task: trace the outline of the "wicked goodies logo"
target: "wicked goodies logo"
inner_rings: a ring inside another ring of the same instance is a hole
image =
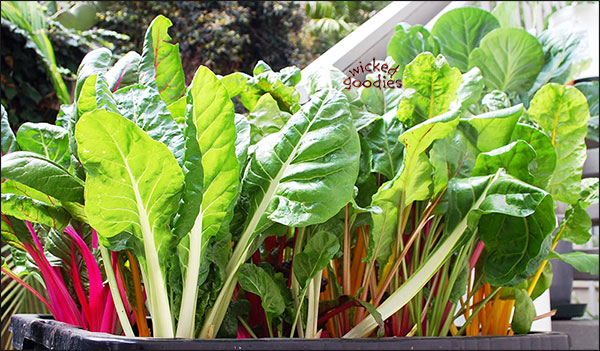
[[[402,80],[398,79],[391,79],[397,71],[399,67],[399,64],[394,67],[373,58],[373,60],[364,65],[360,60],[358,66],[349,70],[349,72],[352,76],[344,80],[345,89],[349,90],[353,87],[357,88],[361,87],[368,88],[372,87],[382,89],[387,89],[402,88]],[[373,80],[368,79],[360,80],[355,78],[358,74],[368,73]]]

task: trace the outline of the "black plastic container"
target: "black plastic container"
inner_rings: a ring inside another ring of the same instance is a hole
[[[66,350],[472,350],[510,349],[515,350],[565,350],[570,348],[571,343],[568,334],[555,332],[547,333],[534,333],[526,335],[487,337],[451,337],[435,338],[431,337],[344,339],[199,339],[133,338],[90,332],[53,320],[47,315],[20,314],[12,317],[9,330],[13,332],[12,346],[19,349],[45,350],[49,349]]]

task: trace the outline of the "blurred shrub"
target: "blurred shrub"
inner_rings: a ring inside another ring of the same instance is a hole
[[[209,2],[181,1],[176,2],[142,1],[115,2],[110,4],[104,14],[100,14],[99,28],[109,29],[130,36],[131,40],[125,45],[115,47],[115,53],[124,53],[131,50],[141,52],[146,27],[157,14],[164,14],[174,23],[169,32],[175,43],[179,43],[186,79],[189,83],[198,66],[205,65],[218,74],[224,75],[236,71],[250,72],[260,58],[277,70],[290,65],[303,66],[310,62],[311,56],[302,40],[304,26],[307,20],[300,5],[294,2],[229,1]]]

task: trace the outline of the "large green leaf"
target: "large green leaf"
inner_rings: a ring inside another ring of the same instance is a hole
[[[480,46],[472,51],[469,60],[471,67],[475,66],[480,68],[484,77],[485,86],[489,90],[494,90],[520,92],[527,92],[533,85],[544,64],[544,55],[541,46],[535,37],[521,29],[513,28],[498,28],[488,33],[480,42]]]
[[[411,26],[406,23],[401,23],[395,26],[394,34],[388,44],[387,51],[387,55],[392,57],[399,66],[395,76],[402,77],[405,67],[419,54],[426,51],[438,55],[440,48],[440,44],[439,39],[429,33],[425,27],[419,25]]]
[[[172,22],[166,17],[159,15],[151,23],[146,32],[139,70],[139,80],[142,85],[154,87],[156,88],[164,102],[168,105],[177,100],[185,94],[185,78],[179,53],[179,44],[173,44],[169,42],[171,38],[168,33],[168,28],[172,26]]]
[[[261,95],[265,93],[270,93],[275,100],[276,100],[280,110],[291,113],[295,113],[298,109],[298,104],[300,99],[300,95],[293,86],[289,86],[284,83],[278,73],[268,70],[256,75],[247,81],[248,87],[255,89],[259,92],[258,95]],[[254,109],[254,104],[249,107],[250,111]]]
[[[318,272],[322,271],[338,252],[340,248],[339,240],[334,234],[324,231],[320,231],[309,238],[302,252],[295,255],[293,263],[293,271],[296,278],[301,289],[306,288],[311,280],[316,276]]]
[[[525,334],[529,333],[533,320],[536,315],[536,311],[532,299],[529,295],[526,290],[522,289],[514,289],[515,299],[515,309],[513,318],[511,324],[511,329],[517,334]]]
[[[1,107],[1,127],[0,125],[1,133],[1,147],[2,155],[18,150],[18,145],[16,141],[16,138],[9,123],[8,119],[8,115],[3,105]]]
[[[270,317],[276,317],[282,314],[285,308],[285,303],[278,287],[271,276],[261,268],[253,264],[247,263],[242,265],[238,274],[240,284],[243,289],[261,297],[261,303],[266,313],[270,314]]]
[[[154,336],[172,337],[174,333],[165,282],[165,274],[167,259],[172,254],[170,250],[172,238],[168,225],[177,208],[177,204],[182,190],[184,176],[173,155],[165,145],[152,139],[134,123],[119,115],[102,109],[97,109],[82,116],[76,126],[75,135],[78,145],[79,156],[87,172],[85,189],[86,203],[86,212],[90,223],[102,237],[109,238],[128,231],[131,239],[139,243],[133,247],[142,264],[148,284],[147,288],[153,320]]]
[[[457,101],[454,103],[458,103],[463,109],[469,108],[473,104],[477,104],[480,100],[481,96],[484,86],[483,77],[479,68],[475,67],[462,75],[462,82],[459,87],[457,93]]]
[[[435,140],[444,138],[458,125],[458,111],[452,111],[422,123],[403,133],[399,138],[405,147],[402,169],[392,179],[381,186],[373,197],[372,205],[380,208],[383,212],[372,215],[373,223],[367,256],[368,260],[376,259],[382,264],[386,264],[391,252],[391,244],[395,237],[398,225],[399,211],[404,210],[403,206],[408,206],[411,202],[428,198],[432,190],[432,167],[425,152]]]
[[[5,193],[3,188],[2,199],[2,211],[3,215],[9,215],[21,220],[25,220],[34,223],[38,223],[55,228],[61,232],[65,229],[70,220],[70,216],[61,206],[55,206],[24,196]]]
[[[280,111],[277,102],[269,93],[264,93],[259,99],[253,110],[252,110],[248,116],[248,122],[250,123],[251,131],[251,144],[255,144],[267,135],[277,132],[285,125],[291,116],[288,112]]]
[[[591,231],[592,221],[586,209],[591,205],[598,202],[598,189],[599,185],[598,178],[587,178],[582,181],[582,190],[576,203],[568,205],[565,211],[564,219],[560,224],[558,231],[561,240],[569,241],[579,245],[586,244],[591,238]]]
[[[527,183],[532,184],[534,179],[529,170],[531,162],[536,158],[536,153],[532,147],[525,141],[519,140],[494,150],[478,154],[476,162],[471,175],[476,176],[494,174],[498,169],[503,168],[511,175]]]
[[[496,17],[487,11],[474,7],[464,7],[452,10],[445,13],[436,21],[432,29],[432,34],[439,38],[441,46],[441,52],[447,59],[450,65],[457,68],[462,72],[466,72],[472,67],[469,62],[469,55],[479,44],[483,37],[489,32],[501,26]]]
[[[457,177],[462,178],[470,176],[473,169],[478,151],[468,141],[462,132],[458,130],[444,138],[434,142],[430,152],[430,161],[434,171],[433,177],[434,187],[434,194],[439,194],[446,186],[451,178]]]
[[[599,254],[590,254],[582,252],[577,252],[565,253],[561,254],[554,251],[551,251],[548,258],[551,259],[558,259],[571,265],[577,270],[581,272],[586,272],[595,275],[599,274]]]
[[[12,179],[55,198],[61,201],[66,201],[83,203],[84,189],[83,181],[69,173],[68,171],[58,164],[40,155],[34,153],[23,151],[19,151],[8,154],[2,157],[1,172],[2,178]]]
[[[529,169],[534,178],[531,184],[545,190],[548,185],[556,164],[556,154],[552,145],[552,143],[547,135],[538,129],[529,125],[518,123],[514,129],[511,141],[522,140],[526,142],[535,150],[536,156]]]
[[[77,115],[80,116],[97,108],[102,108],[117,113],[117,104],[110,90],[108,83],[102,74],[90,75],[85,81],[82,86],[78,101],[77,102]]]
[[[77,79],[75,91],[75,100],[78,100],[85,81],[91,76],[106,72],[109,68],[113,60],[112,53],[108,48],[99,48],[89,52],[89,53],[84,56],[78,68],[77,75]]]
[[[113,92],[121,88],[138,83],[139,78],[138,74],[141,57],[137,52],[130,51],[116,62],[104,75],[110,89]]]
[[[22,124],[17,133],[17,142],[22,150],[36,153],[42,155],[68,169],[70,163],[69,143],[67,130],[61,127],[45,123],[33,123],[27,122]]]
[[[541,128],[550,138],[557,156],[556,166],[550,180],[548,190],[557,200],[569,203],[576,202],[580,191],[581,174],[586,155],[585,139],[587,132],[587,124],[589,117],[589,112],[585,96],[577,89],[573,87],[567,87],[554,83],[549,83],[543,87],[535,94],[527,114],[529,118],[539,124]]]
[[[160,96],[154,88],[138,85],[133,85],[117,90],[114,95],[118,110],[121,115],[134,122],[154,140],[164,143],[174,155],[180,165],[183,154],[183,132],[171,114],[166,104],[162,100]]]
[[[587,138],[594,141],[599,142],[600,127],[599,124],[599,84],[596,80],[596,82],[581,82],[573,85],[578,89],[585,95],[588,103],[591,118],[588,122],[588,131]]]
[[[399,137],[404,130],[403,125],[393,112],[388,113],[373,123],[365,137],[372,153],[373,162],[372,167],[369,171],[380,173],[384,175],[387,179],[393,178],[400,168],[402,164],[402,158],[404,147],[399,141]]]
[[[457,98],[457,91],[462,81],[461,74],[457,68],[451,68],[443,56],[436,57],[430,53],[426,52],[420,54],[409,64],[405,67],[403,78],[404,89],[398,108],[398,117],[409,127],[417,124],[446,112],[447,112],[451,102]]]
[[[579,49],[581,41],[577,33],[554,28],[545,30],[539,35],[538,40],[542,46],[545,57],[545,62],[541,71],[537,77],[533,86],[529,92],[529,95],[533,95],[537,90],[547,83],[554,82],[561,84],[566,84],[571,72],[571,68]]]
[[[508,144],[516,124],[523,111],[523,105],[521,104],[504,109],[489,112],[466,119],[478,132],[477,141],[477,148],[483,152],[488,152],[502,146]]]
[[[246,82],[252,77],[242,72],[235,72],[221,78],[221,82],[223,83],[227,90],[231,98],[241,94],[245,90]]]
[[[247,120],[245,116],[240,114],[235,114],[236,136],[236,140],[235,144],[236,150],[236,155],[239,163],[240,179],[243,174],[245,168],[248,161],[248,155],[251,138],[251,127]]]

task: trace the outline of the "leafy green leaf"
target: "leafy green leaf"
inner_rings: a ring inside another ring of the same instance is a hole
[[[168,105],[176,101],[185,94],[185,78],[179,53],[179,44],[172,44],[169,42],[172,38],[168,35],[168,28],[172,26],[172,22],[166,17],[159,15],[152,22],[146,31],[139,70],[139,80],[142,85],[155,87],[163,101]]]
[[[240,177],[242,176],[245,168],[248,161],[248,151],[250,143],[251,135],[251,128],[245,116],[240,114],[235,114],[236,137],[235,146],[236,150],[236,154],[238,161],[239,165]]]
[[[470,144],[462,132],[457,130],[444,138],[434,142],[430,152],[430,161],[434,171],[433,177],[434,187],[433,194],[439,194],[446,186],[451,178],[457,177],[462,178],[470,176],[476,161],[477,150]]]
[[[99,74],[100,75],[92,75],[87,78],[82,87],[77,104],[77,114],[80,116],[97,108],[103,108],[112,112],[118,113],[116,102],[103,75]]]
[[[598,142],[600,133],[599,122],[599,82],[581,82],[573,85],[578,89],[585,95],[588,103],[591,118],[588,122],[588,131],[587,138],[594,141]]]
[[[175,121],[180,125],[184,124],[185,115],[187,106],[187,98],[188,97],[184,96],[183,97],[167,106],[169,112]]]
[[[55,198],[61,201],[67,201],[83,203],[84,189],[83,182],[71,174],[60,165],[40,155],[34,153],[23,151],[13,152],[2,157],[1,174],[2,178],[12,179]]]
[[[269,93],[264,93],[259,99],[253,110],[252,110],[248,116],[248,122],[250,123],[251,131],[251,144],[255,144],[267,135],[277,132],[285,125],[291,116],[288,112],[280,111],[277,102]]]
[[[461,72],[465,72],[472,67],[469,63],[469,56],[473,49],[477,48],[483,37],[489,32],[501,26],[499,22],[490,12],[474,7],[464,7],[451,10],[443,14],[435,23],[432,29],[432,34],[440,39],[441,47],[441,52],[447,59],[450,65],[458,68]]]
[[[513,318],[511,324],[511,329],[517,334],[525,334],[529,333],[534,318],[536,314],[535,307],[532,300],[525,289],[514,289],[515,299],[515,310]]]
[[[578,271],[583,272],[589,273],[593,275],[599,275],[599,254],[590,254],[582,252],[573,252],[561,254],[554,251],[551,251],[547,258],[552,259],[559,259],[564,262],[569,264]]]
[[[8,119],[8,115],[3,105],[1,107],[1,147],[2,155],[18,150],[18,145],[16,141],[16,138],[9,123]]]
[[[298,253],[294,258],[293,263],[293,272],[298,281],[299,286],[303,289],[307,287],[310,281],[322,270],[323,270],[339,251],[340,247],[339,241],[335,235],[324,231],[320,231],[309,238],[302,252]]]
[[[270,275],[261,268],[250,263],[246,263],[240,267],[238,275],[239,282],[242,288],[261,297],[261,302],[262,306],[267,313],[271,315],[271,318],[279,316],[284,312],[285,304],[279,289]]]
[[[536,38],[522,29],[512,28],[498,28],[488,33],[480,42],[480,46],[472,51],[469,58],[470,67],[479,67],[483,74],[485,85],[488,90],[493,90],[521,92],[527,92],[533,85],[544,64],[544,56],[542,48]]]
[[[505,1],[497,3],[497,4],[492,11],[492,14],[497,18],[500,23],[502,27],[506,27],[521,28],[520,17],[518,12],[520,8],[520,4],[517,2]]]
[[[2,214],[9,215],[21,220],[25,220],[34,223],[38,223],[55,228],[61,232],[65,229],[69,222],[70,218],[69,214],[61,206],[55,206],[24,196],[13,194],[4,193],[4,188],[2,191]]]
[[[411,63],[407,65],[404,71],[403,82],[405,88],[398,107],[398,118],[408,126],[414,126],[414,125],[447,112],[451,102],[457,97],[457,92],[462,80],[460,71],[456,68],[451,68],[442,55],[436,57],[430,53],[426,52],[418,55]]]
[[[221,81],[226,88],[231,98],[241,94],[245,90],[246,82],[252,77],[242,72],[235,72],[221,78]]]
[[[505,93],[498,90],[494,90],[484,96],[481,102],[487,109],[489,112],[504,109],[511,107],[511,103],[508,97]]]
[[[580,191],[581,173],[586,156],[585,137],[587,133],[587,122],[589,118],[589,112],[585,97],[578,89],[554,83],[549,83],[543,87],[535,94],[527,114],[530,119],[539,124],[542,130],[549,135],[557,156],[556,166],[550,180],[548,190],[557,200],[569,203],[576,202]]]
[[[27,122],[22,124],[17,133],[17,142],[22,150],[36,153],[42,155],[68,169],[70,163],[69,143],[67,131],[61,127],[45,123],[33,123]]]
[[[487,175],[496,173],[498,169],[503,168],[511,175],[523,181],[531,184],[535,180],[529,170],[530,165],[537,155],[533,149],[526,141],[518,140],[507,145],[488,152],[480,153],[477,157],[476,163],[472,173],[473,176]]]
[[[372,152],[373,156],[373,163],[371,171],[383,174],[388,179],[393,178],[400,168],[402,164],[402,160],[404,147],[399,141],[399,137],[404,130],[402,123],[396,117],[395,113],[388,113],[374,122],[365,137]]]
[[[516,124],[523,111],[523,105],[520,104],[515,106],[504,109],[489,112],[466,119],[478,132],[477,143],[477,148],[483,152],[488,152],[508,144]]]
[[[556,164],[556,155],[551,142],[548,136],[537,128],[529,125],[518,123],[514,129],[511,141],[522,140],[526,142],[534,149],[536,156],[532,163],[530,164],[529,171],[533,177],[533,181],[531,184],[545,190],[548,185]]]
[[[109,68],[113,60],[111,51],[106,48],[99,48],[89,52],[89,53],[84,56],[78,68],[77,75],[77,79],[74,96],[76,101],[78,100],[85,81],[91,76],[106,72]]]
[[[161,142],[166,145],[175,157],[179,164],[181,164],[184,143],[183,132],[169,111],[168,107],[162,100],[160,96],[154,88],[138,85],[131,85],[115,92],[114,97],[120,114],[126,118],[134,122],[154,140]]]
[[[152,139],[134,123],[119,115],[102,109],[97,109],[82,116],[76,126],[75,135],[78,145],[79,156],[87,172],[85,188],[86,204],[86,212],[91,226],[97,230],[100,237],[108,239],[123,232],[129,232],[128,239],[138,243],[132,245],[145,273],[148,295],[152,312],[154,336],[173,337],[173,329],[165,282],[168,258],[172,253],[172,236],[168,228],[170,220],[177,210],[177,204],[181,194],[184,178],[182,172],[173,155],[165,145]]]
[[[419,25],[411,26],[406,23],[401,23],[395,26],[394,34],[388,44],[387,51],[387,55],[392,57],[399,66],[395,75],[398,77],[403,77],[405,66],[409,64],[419,54],[426,51],[436,55],[440,52],[440,44],[439,39],[429,33],[425,27]]]
[[[141,62],[141,57],[137,52],[131,51],[116,62],[104,75],[109,87],[112,92],[130,85],[137,84],[139,79],[138,75],[140,62]]]
[[[459,87],[457,93],[457,103],[464,109],[468,108],[470,105],[478,103],[482,93],[484,86],[483,77],[479,68],[475,67],[470,70],[462,75],[462,82]]]

